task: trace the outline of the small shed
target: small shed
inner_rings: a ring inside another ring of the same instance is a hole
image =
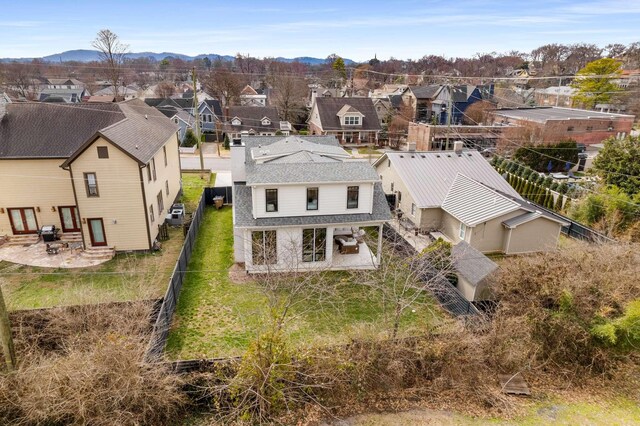
[[[493,295],[490,286],[490,276],[498,269],[498,265],[479,251],[474,248],[465,241],[461,241],[452,247],[453,264],[458,278],[457,287],[467,300],[473,302],[491,300]]]

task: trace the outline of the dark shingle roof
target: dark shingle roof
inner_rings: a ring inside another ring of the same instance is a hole
[[[323,131],[324,130],[337,130],[344,129],[337,114],[346,104],[364,115],[362,122],[362,126],[348,126],[344,127],[356,131],[372,131],[381,130],[381,128],[375,107],[371,98],[333,98],[317,97],[316,103]]]
[[[244,185],[234,185],[234,191],[233,195],[234,201],[235,225],[239,227],[262,227],[295,226],[328,225],[332,224],[351,223],[382,222],[389,221],[391,217],[388,204],[380,183],[376,183],[374,188],[372,213],[348,214],[340,215],[336,214],[328,215],[283,217],[253,218],[252,211],[252,202],[251,187]]]
[[[17,103],[7,105],[7,113],[0,123],[0,158],[67,158],[67,165],[95,135],[102,135],[141,163],[146,163],[178,129],[174,123],[159,112],[138,100],[132,100],[120,103],[92,104],[84,104],[80,106],[39,103]]]
[[[219,117],[222,117],[222,110],[221,105],[219,100],[215,99],[209,99],[204,101],[206,105],[208,105],[215,115]]]
[[[419,86],[410,86],[409,88],[417,99],[431,99],[436,96],[443,86],[442,85],[434,84],[435,85]]]
[[[72,154],[99,130],[126,118],[117,104],[86,104],[80,105],[45,103],[13,103],[7,105],[7,113],[0,122],[0,158],[67,158]]]
[[[279,124],[280,119],[276,108],[272,107],[242,106],[234,106],[229,107],[228,126],[233,131],[249,131],[252,129],[258,132],[274,132],[274,133],[280,129]],[[234,117],[238,117],[241,121],[241,125],[237,126],[231,125],[231,121]],[[269,118],[272,123],[264,127],[260,121],[265,117]]]
[[[466,242],[462,241],[452,247],[452,254],[455,270],[461,275],[471,284],[476,286],[488,276],[498,269],[498,265]]]

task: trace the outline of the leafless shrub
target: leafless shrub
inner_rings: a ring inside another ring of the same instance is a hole
[[[180,392],[184,380],[157,366],[142,363],[149,327],[150,304],[146,303],[99,305],[54,309],[15,316],[19,364],[17,372],[0,377],[0,423],[21,425],[40,424],[92,424],[96,425],[119,424],[165,424],[176,416],[186,404],[186,397]]]

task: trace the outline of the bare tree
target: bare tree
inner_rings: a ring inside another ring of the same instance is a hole
[[[154,92],[157,97],[164,98],[168,98],[175,94],[176,89],[175,85],[171,82],[167,81],[162,81],[157,84]]]
[[[292,123],[300,111],[304,108],[307,91],[307,86],[305,81],[302,77],[289,74],[276,74],[268,77],[268,83],[272,86],[274,95],[273,101],[279,112],[281,118]]]
[[[5,86],[8,92],[9,92],[27,100],[34,100],[37,98],[38,86],[38,81],[36,77],[40,74],[36,64],[28,63],[16,63],[7,64],[5,74]]]
[[[231,72],[225,69],[216,69],[202,80],[203,83],[207,91],[219,98],[223,106],[227,106],[232,105],[238,102],[240,95],[242,89],[246,83],[242,77]]]
[[[92,46],[99,51],[99,57],[104,62],[107,67],[108,78],[112,85],[116,101],[121,99],[119,92],[119,86],[123,72],[122,66],[124,62],[126,54],[128,53],[129,46],[120,42],[119,37],[108,29],[102,29],[97,34],[96,39],[92,42]]]
[[[402,237],[398,236],[397,240],[386,239],[383,245],[381,263],[378,269],[370,271],[363,272],[361,282],[365,285],[370,287],[381,294],[383,302],[393,309],[384,310],[392,313],[388,320],[391,338],[397,338],[402,318],[408,310],[420,306],[430,307],[432,303],[429,295],[439,292],[442,286],[449,286],[448,280],[453,274],[453,264],[451,252],[451,245],[441,240],[435,242],[421,253],[417,253],[408,247]]]

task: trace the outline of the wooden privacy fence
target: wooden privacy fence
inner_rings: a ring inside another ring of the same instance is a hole
[[[169,283],[157,316],[145,357],[147,361],[153,361],[158,359],[162,356],[167,340],[173,317],[189,262],[203,216],[206,203],[205,191],[203,191],[197,207],[192,216],[192,220],[185,238],[180,254],[169,279]]]

